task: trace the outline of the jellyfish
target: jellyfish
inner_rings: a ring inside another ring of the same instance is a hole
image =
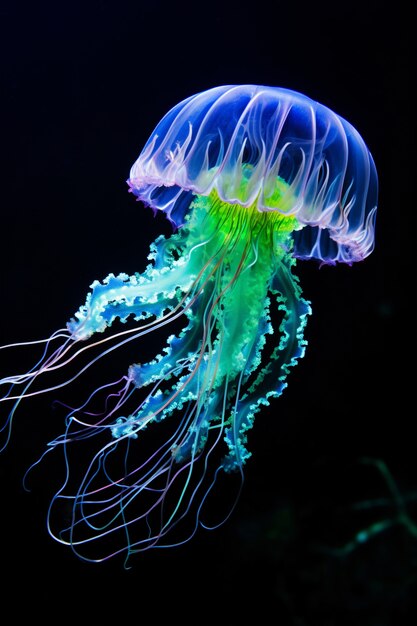
[[[160,235],[150,247],[149,263],[143,273],[113,275],[92,283],[85,302],[65,326],[43,341],[3,347],[41,346],[41,357],[29,372],[2,378],[2,403],[11,406],[3,425],[7,445],[16,410],[39,393],[52,394],[101,365],[105,358],[117,361],[123,373],[117,380],[104,380],[77,406],[67,405],[62,434],[49,442],[39,462],[53,451],[61,450],[66,474],[50,503],[47,518],[49,534],[85,560],[101,561],[117,555],[129,556],[152,548],[179,545],[189,540],[199,527],[212,528],[226,520],[236,503],[249,456],[248,435],[257,413],[280,396],[287,385],[287,376],[306,350],[305,327],[312,308],[302,292],[295,270],[298,260],[317,260],[320,264],[353,263],[365,259],[373,250],[377,195],[377,176],[374,161],[365,143],[353,126],[328,108],[295,91],[269,86],[227,84],[198,93],[174,106],[157,125],[131,169],[127,187],[142,205],[164,213],[173,227],[170,236]],[[239,476],[237,495],[218,524],[205,522],[204,512],[208,498],[225,475]],[[117,359],[124,345],[133,343],[136,361],[124,364]],[[163,330],[168,336],[149,358],[143,358],[143,345],[157,344]]]

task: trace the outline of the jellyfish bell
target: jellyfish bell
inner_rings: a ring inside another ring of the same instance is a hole
[[[142,274],[109,276],[101,282],[95,281],[87,298],[67,327],[46,341],[42,360],[28,373],[2,379],[6,390],[2,402],[13,402],[5,427],[9,432],[16,409],[25,398],[57,388],[42,384],[50,371],[57,372],[95,350],[95,355],[58,386],[62,387],[108,357],[113,359],[126,342],[137,342],[137,362],[129,364],[126,375],[93,391],[83,405],[69,411],[64,434],[48,444],[48,450],[63,449],[67,476],[51,502],[47,526],[52,536],[87,560],[101,560],[122,552],[128,555],[154,547],[184,543],[204,523],[203,508],[221,472],[236,472],[243,478],[243,466],[249,457],[247,438],[256,414],[286,388],[288,374],[305,352],[304,328],[311,310],[294,273],[297,259],[316,259],[324,264],[351,263],[365,258],[373,250],[378,178],[372,158],[358,131],[334,112],[296,92],[272,87],[245,85],[218,87],[190,97],[169,111],[156,127],[131,170],[128,182],[131,191],[143,204],[164,212],[175,228],[170,237],[160,236],[151,246],[150,263]],[[181,330],[173,332],[154,358],[143,363],[140,340],[160,329],[174,327],[178,319],[184,321]],[[54,513],[63,502],[71,504],[71,519],[60,528]],[[169,539],[171,532],[191,516],[192,522],[183,538]],[[89,409],[92,399],[105,393],[104,409],[98,413]],[[102,554],[110,535],[117,538],[116,548]],[[81,444],[89,450],[86,464],[75,451]],[[156,444],[146,445],[151,427],[160,436]],[[133,321],[133,327],[120,331],[120,322]],[[73,474],[80,476],[73,488]]]
[[[255,208],[262,212],[274,211],[297,218],[297,233],[294,239],[294,256],[300,258],[314,258],[326,263],[359,261],[370,254],[374,244],[374,225],[377,202],[377,175],[372,157],[360,135],[349,123],[326,107],[297,92],[281,88],[250,85],[217,87],[188,98],[168,112],[155,129],[131,170],[128,182],[132,192],[144,203],[161,210],[177,225],[181,225],[194,195],[209,196],[213,190],[224,203]]]

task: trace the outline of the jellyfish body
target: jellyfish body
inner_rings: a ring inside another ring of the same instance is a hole
[[[118,383],[105,383],[80,407],[70,410],[64,433],[49,444],[48,450],[63,448],[67,471],[65,481],[51,502],[47,526],[54,537],[88,560],[100,560],[121,552],[130,553],[186,541],[201,523],[203,506],[221,470],[241,474],[248,456],[247,435],[260,408],[281,394],[287,384],[287,375],[305,351],[304,327],[311,311],[294,273],[297,258],[314,258],[325,263],[352,263],[366,257],[373,249],[378,180],[372,158],[358,131],[332,111],[295,92],[276,88],[247,85],[217,87],[192,97],[173,108],[156,127],[130,173],[129,188],[141,202],[165,213],[176,229],[170,237],[161,236],[152,244],[148,267],[143,274],[110,276],[92,285],[86,301],[65,328],[48,340],[41,362],[27,374],[2,379],[8,390],[2,400],[15,402],[6,425],[10,428],[17,405],[25,398],[55,388],[38,385],[48,372],[59,370],[91,348],[102,349],[71,380],[127,342],[139,340],[182,319],[182,329],[168,337],[166,347],[148,362],[142,363],[139,342],[137,360]],[[169,540],[170,532],[189,516],[193,520],[185,537]],[[105,410],[97,414],[88,409],[92,398],[105,391]],[[94,553],[94,545],[102,547],[112,534],[118,542],[105,556]],[[148,426],[159,430],[160,440],[146,448]],[[57,527],[63,502],[72,512],[64,525]],[[82,474],[73,488],[74,464]],[[121,331],[120,322],[134,322],[134,327]],[[88,456],[77,455],[77,445],[87,448]],[[53,351],[51,342],[60,340],[61,346]]]

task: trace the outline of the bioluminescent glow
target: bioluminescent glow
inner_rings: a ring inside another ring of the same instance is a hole
[[[90,368],[97,370],[106,358],[115,361],[126,343],[136,343],[136,363],[121,363],[119,380],[103,380],[98,388],[87,391],[84,404],[68,411],[64,433],[49,443],[46,452],[63,451],[66,475],[50,505],[47,528],[55,539],[70,546],[83,559],[99,561],[124,552],[126,556],[154,547],[176,546],[192,537],[199,525],[209,527],[204,516],[208,493],[212,493],[221,473],[235,472],[243,480],[243,467],[250,455],[246,442],[256,414],[283,393],[289,372],[305,352],[304,330],[311,308],[303,296],[295,271],[297,259],[315,259],[324,264],[353,263],[367,257],[373,249],[378,180],[372,157],[359,134],[346,120],[300,93],[273,87],[243,85],[217,87],[191,97],[172,108],[156,127],[131,170],[128,187],[141,203],[166,214],[174,227],[171,237],[160,236],[151,246],[148,268],[140,275],[110,275],[101,282],[94,282],[85,302],[66,327],[44,341],[43,357],[28,373],[3,378],[3,405],[12,404],[4,429],[7,443],[16,409],[23,412],[34,394],[51,393],[79,378],[87,386]],[[151,338],[155,344],[171,323],[167,344],[155,349],[154,358],[143,361],[142,346]],[[35,351],[36,341],[22,344]],[[61,383],[54,382],[61,371]]]

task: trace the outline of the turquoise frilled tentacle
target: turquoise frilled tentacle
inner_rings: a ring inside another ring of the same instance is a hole
[[[290,370],[304,354],[307,342],[304,338],[304,330],[311,310],[309,302],[301,297],[301,290],[291,270],[292,261],[287,257],[277,268],[272,280],[270,289],[278,305],[278,309],[283,313],[283,318],[279,328],[279,342],[272,352],[266,365],[258,369],[254,378],[240,396],[236,398],[230,427],[226,431],[225,438],[230,451],[223,461],[224,470],[228,471],[240,468],[250,454],[246,448],[247,432],[252,427],[255,416],[262,406],[270,404],[270,399],[279,397],[287,386],[286,380]],[[259,335],[260,340],[256,346],[256,353],[259,354],[259,345],[262,341],[263,333],[268,332],[266,324]],[[266,307],[265,320],[270,319]],[[270,326],[269,332],[273,332]]]

